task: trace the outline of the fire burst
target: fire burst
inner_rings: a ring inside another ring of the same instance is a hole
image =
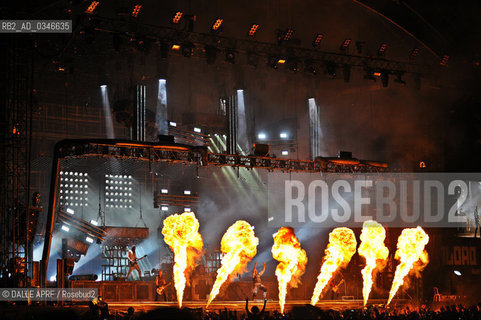
[[[274,244],[271,251],[272,251],[273,258],[279,261],[275,272],[278,280],[279,292],[279,302],[281,310],[281,313],[284,313],[284,308],[287,291],[287,286],[297,287],[297,285],[300,281],[300,276],[304,273],[307,262],[307,257],[306,252],[302,249],[299,241],[295,235],[294,229],[287,227],[281,227],[274,236]]]
[[[416,262],[420,260],[425,266],[428,262],[428,254],[424,249],[429,241],[429,237],[425,231],[419,226],[416,228],[410,228],[404,229],[398,239],[397,248],[395,258],[400,261],[399,265],[397,266],[387,305],[389,304],[404,281],[405,276],[412,270]]]
[[[361,272],[363,277],[363,291],[364,305],[366,305],[373,284],[372,273],[377,266],[380,268],[387,258],[389,253],[388,249],[384,244],[386,233],[383,226],[375,221],[364,221],[362,232],[360,237],[361,243],[358,249],[358,253],[366,259],[366,265]]]
[[[324,261],[321,267],[320,273],[311,299],[311,305],[315,306],[316,305],[323,290],[329,282],[336,270],[341,267],[345,267],[350,261],[356,250],[357,242],[354,233],[351,229],[342,227],[343,228],[335,228],[329,235],[329,243],[325,251]]]
[[[183,212],[185,213],[171,215],[164,220],[164,225],[162,231],[165,243],[168,244],[171,249],[174,253],[174,265],[173,269],[174,283],[177,295],[179,308],[182,307],[182,302],[183,294],[186,283],[186,271],[188,266],[190,271],[195,265],[195,260],[202,251],[203,243],[201,235],[198,231],[199,227],[199,223],[193,212]]]
[[[257,253],[257,247],[259,240],[254,233],[254,228],[247,222],[242,220],[241,219],[228,228],[221,241],[221,250],[224,255],[221,262],[221,266],[217,271],[217,277],[210,294],[206,309],[217,295],[222,285],[233,272],[242,273],[245,271],[247,264]]]

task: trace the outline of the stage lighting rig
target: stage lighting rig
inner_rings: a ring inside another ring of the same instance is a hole
[[[183,15],[183,12],[179,11],[177,11],[172,20],[173,25],[174,24],[178,24],[180,21]]]
[[[352,39],[348,38],[346,38],[341,45],[340,48],[341,51],[348,51],[350,44],[352,41]]]
[[[105,196],[106,208],[132,208],[132,175],[119,175],[105,174]]]
[[[284,42],[286,42],[292,39],[292,36],[294,32],[294,29],[290,28],[286,30],[284,30],[278,31],[277,38],[278,44],[280,45]]]
[[[85,12],[85,13],[89,14],[93,14],[99,4],[99,1],[92,1],[90,5],[87,8]]]
[[[248,36],[250,37],[254,37],[259,27],[259,24],[252,24],[252,25],[249,31]]]
[[[132,13],[131,14],[132,17],[137,18],[139,14],[141,9],[142,9],[142,5],[140,4],[136,4],[133,9]]]
[[[413,48],[410,54],[410,59],[412,59],[418,56],[420,52],[420,49],[416,47],[417,48]]]
[[[381,43],[378,49],[377,54],[379,56],[384,56],[388,46],[386,43]]]
[[[323,38],[324,38],[324,34],[320,33],[318,33],[315,37],[312,43],[312,46],[315,47],[319,47]]]
[[[88,206],[88,180],[87,173],[82,172],[70,171],[60,171],[60,188],[59,205],[67,207],[79,207]],[[68,210],[73,210],[69,208]]]
[[[440,63],[441,66],[447,66],[447,64],[449,60],[450,56],[448,55],[444,55]]]
[[[212,25],[211,30],[212,31],[216,32],[220,32],[222,28],[223,19],[219,18],[217,19],[216,19]]]

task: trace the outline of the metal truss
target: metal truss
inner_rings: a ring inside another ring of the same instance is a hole
[[[346,65],[357,67],[370,68],[376,70],[386,69],[392,72],[399,72],[420,74],[420,66],[410,62],[404,62],[384,59],[382,56],[366,56],[352,55],[345,53],[330,52],[290,45],[286,42],[281,44],[260,42],[252,39],[238,39],[227,37],[214,33],[200,33],[181,30],[173,28],[156,26],[144,24],[138,24],[137,32],[131,32],[127,21],[109,19],[98,17],[93,17],[91,22],[95,27],[96,31],[116,34],[120,36],[135,37],[157,42],[161,45],[169,46],[175,43],[180,45],[185,44],[194,45],[193,50],[203,51],[205,46],[211,46],[220,51],[232,51],[236,53],[241,53],[255,57],[281,57],[285,59],[294,58],[301,61],[330,62],[335,63],[340,66]],[[199,51],[199,54],[205,54]]]

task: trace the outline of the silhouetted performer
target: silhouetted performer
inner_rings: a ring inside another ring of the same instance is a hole
[[[257,270],[257,261],[254,266],[253,273],[252,272],[253,286],[252,292],[253,296],[253,299],[255,299],[259,289],[263,291],[263,298],[266,299],[267,291],[266,287],[262,284],[261,280],[261,276],[264,274],[266,265],[264,261],[263,266],[263,270],[259,273]]]
[[[136,250],[136,246],[132,246],[132,248],[128,251],[129,269],[126,279],[127,279],[133,270],[137,270],[137,271],[139,275],[139,279],[141,279],[141,271],[139,266],[137,262],[139,260],[136,255],[135,250]]]
[[[246,307],[247,319],[252,320],[259,320],[264,318],[264,313],[266,306],[267,299],[264,299],[264,303],[263,308],[260,312],[259,309],[257,306],[253,306],[251,309],[251,311],[249,311],[248,306],[248,299],[246,299]]]
[[[480,228],[479,219],[479,215],[477,205],[474,212],[475,228],[475,233],[474,237],[476,238],[478,230],[480,230],[480,239],[481,237],[481,230],[478,228]]]

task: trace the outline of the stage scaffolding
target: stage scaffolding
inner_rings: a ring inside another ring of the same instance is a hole
[[[3,150],[0,154],[2,166],[1,170],[0,219],[1,244],[0,253],[0,281],[5,286],[14,286],[23,287],[28,285],[27,280],[33,275],[26,273],[31,269],[33,242],[39,210],[33,207],[36,203],[30,203],[29,186],[31,126],[32,107],[34,103],[32,98],[33,90],[33,59],[30,38],[22,38],[15,36],[7,37],[0,44],[3,55],[2,64],[3,82],[1,88],[4,105],[0,109],[0,118],[2,122],[2,146]]]

